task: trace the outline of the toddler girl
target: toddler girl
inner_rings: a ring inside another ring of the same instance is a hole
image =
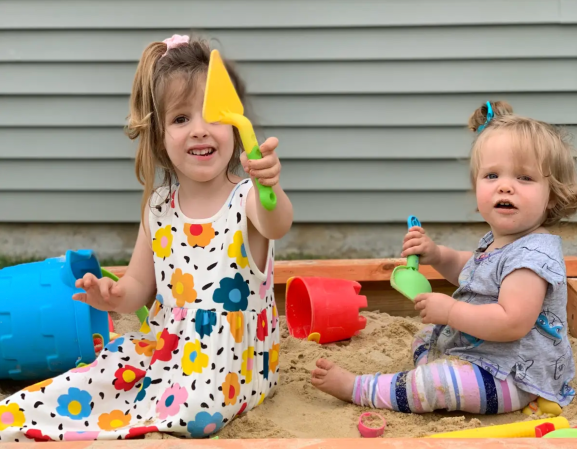
[[[503,102],[487,103],[473,113],[468,126],[479,133],[472,148],[470,172],[479,212],[492,229],[480,241],[479,246],[473,253],[437,246],[419,226],[410,229],[404,239],[402,257],[418,253],[422,263],[431,265],[458,288],[452,297],[438,293],[423,294],[415,298],[415,305],[424,323],[434,323],[418,334],[413,344],[413,358],[416,368],[408,372],[356,376],[321,358],[312,374],[312,384],[321,390],[355,404],[404,412],[422,413],[440,409],[457,410],[480,414],[494,414],[520,410],[538,397],[565,406],[573,400],[574,390],[568,385],[575,373],[574,362],[568,337],[566,312],[567,296],[566,275],[560,237],[551,234],[545,229],[577,211],[577,181],[571,148],[556,127],[539,121],[514,115],[509,105]]]
[[[239,414],[260,404],[277,385],[279,360],[279,328],[273,290],[273,240],[281,238],[292,225],[292,205],[279,185],[280,163],[274,151],[278,142],[274,137],[261,144],[262,159],[247,161],[238,132],[229,125],[205,122],[201,114],[210,52],[207,42],[176,35],[167,40],[150,44],[144,51],[136,73],[130,103],[128,131],[130,138],[139,140],[136,162],[137,177],[144,186],[142,221],[134,252],[125,276],[117,283],[106,278],[98,279],[89,273],[76,284],[86,291],[73,297],[101,310],[132,313],[157,296],[146,323],[140,332],[129,333],[109,343],[94,363],[26,388],[0,404],[0,441],[112,439],[136,437],[154,431],[169,432],[179,436],[198,438],[214,434]],[[278,200],[272,212],[262,207],[252,182],[256,178],[265,186],[272,186]],[[245,89],[232,67],[226,64],[241,100]],[[243,179],[235,173],[240,163],[252,179]],[[158,173],[163,181],[160,188],[152,188]]]

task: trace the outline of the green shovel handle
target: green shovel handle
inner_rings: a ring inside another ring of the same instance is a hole
[[[415,255],[410,255],[407,257],[407,261],[406,265],[407,267],[412,269],[418,271],[419,267],[419,256]]]
[[[407,267],[418,271],[419,267],[419,256],[417,255],[411,255],[407,257]],[[407,223],[408,229],[411,229],[412,227],[417,226],[421,227],[421,224],[417,217],[413,215],[412,215],[408,217]]]
[[[145,322],[149,312],[146,306],[144,306],[135,312],[141,324]],[[102,276],[105,277],[110,278],[116,282],[120,279],[117,276],[110,272],[102,268],[101,267]]]
[[[257,180],[255,180],[256,186],[258,190],[261,203],[267,210],[272,211],[276,206],[277,199],[276,195],[273,191],[272,187],[268,186],[264,186]],[[249,154],[248,152],[248,159],[254,160],[263,158],[258,146],[255,146]]]

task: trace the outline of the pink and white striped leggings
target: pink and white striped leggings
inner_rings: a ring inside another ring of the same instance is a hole
[[[391,410],[408,413],[423,413],[444,409],[451,411],[455,410],[479,414],[497,414],[520,410],[536,399],[535,395],[520,390],[514,383],[511,374],[503,381],[497,379],[484,369],[473,364],[460,360],[439,359],[428,362],[428,346],[433,326],[428,326],[416,335],[413,345],[413,356],[416,368],[410,371],[388,374],[363,375],[356,378],[353,394],[353,402],[358,405]]]

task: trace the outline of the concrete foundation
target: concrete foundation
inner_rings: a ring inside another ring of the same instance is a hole
[[[0,224],[0,256],[17,257],[37,257],[41,258],[59,256],[69,249],[87,248],[95,250],[99,258],[123,260],[130,258],[138,230],[138,225],[126,224],[95,225],[85,224],[57,225],[53,224]],[[364,225],[332,224],[325,225],[313,224],[295,224],[287,236],[276,243],[277,259],[346,258],[376,258],[399,257],[403,237],[407,228],[399,224],[370,224]],[[489,228],[485,224],[431,224],[426,227],[428,233],[437,243],[450,246],[460,250],[470,250],[475,248],[479,239]],[[577,223],[565,223],[550,230],[562,237],[565,255],[577,255]]]

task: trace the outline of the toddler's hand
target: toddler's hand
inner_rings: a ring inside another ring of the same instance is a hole
[[[124,289],[118,285],[118,283],[109,278],[104,277],[100,279],[88,272],[84,277],[76,281],[75,286],[86,291],[86,293],[78,293],[73,295],[72,299],[77,301],[84,302],[97,309],[105,311],[114,311],[118,306],[124,295]]]
[[[262,159],[254,160],[248,159],[246,152],[242,152],[241,157],[241,163],[245,172],[249,174],[251,178],[256,179],[264,186],[274,186],[279,182],[281,169],[281,165],[275,150],[278,145],[278,139],[274,137],[270,137],[259,147],[262,154]]]
[[[433,265],[440,262],[440,250],[437,244],[432,241],[426,234],[423,228],[415,225],[414,227],[410,228],[404,238],[401,257],[406,257],[410,255],[418,255],[420,258],[420,263],[426,265]]]
[[[420,315],[424,324],[433,324],[444,325],[448,324],[450,312],[452,308],[457,302],[455,299],[447,295],[439,293],[425,293],[417,296],[414,301],[416,310],[420,311]]]

